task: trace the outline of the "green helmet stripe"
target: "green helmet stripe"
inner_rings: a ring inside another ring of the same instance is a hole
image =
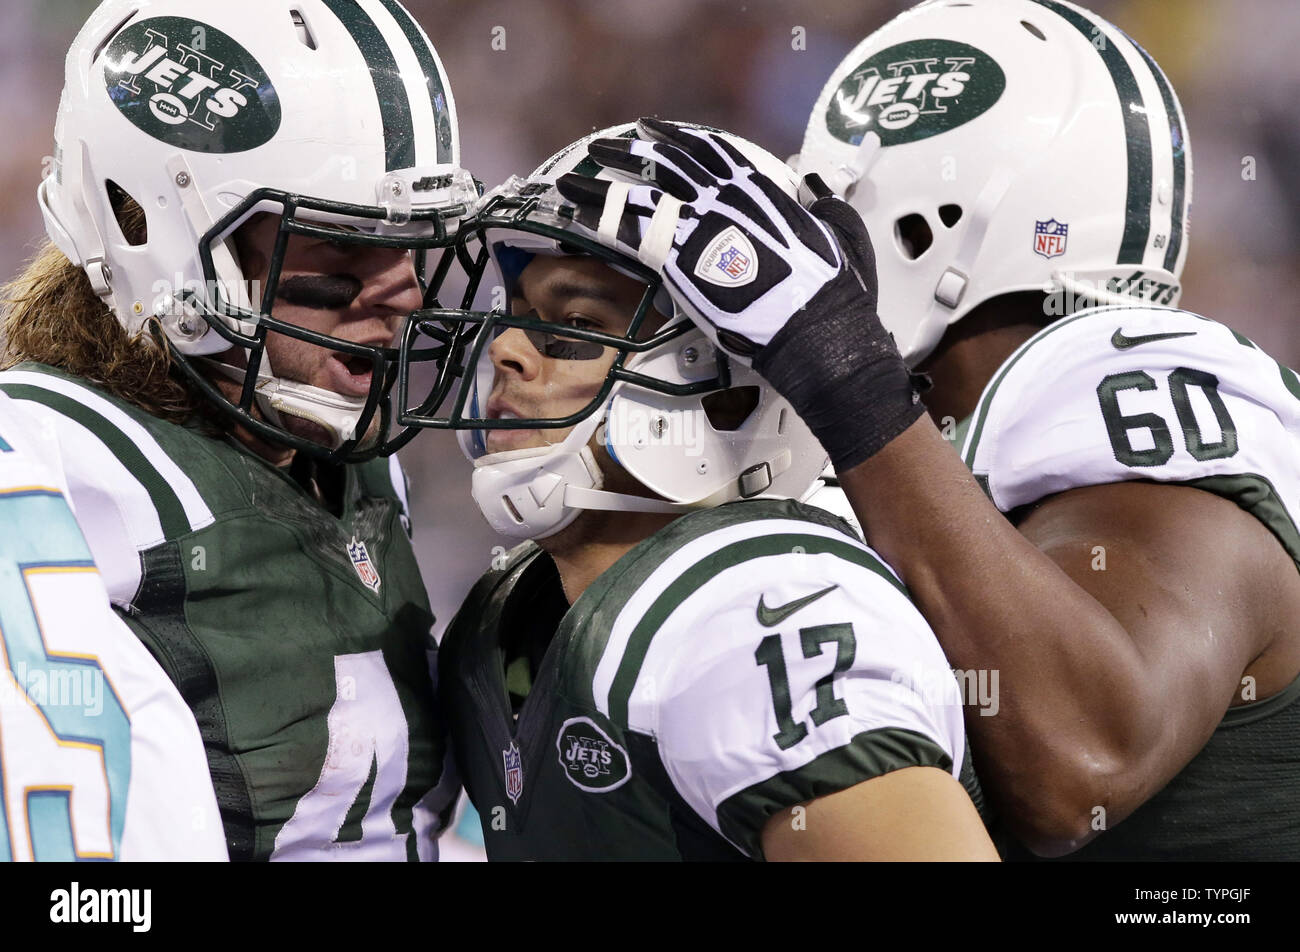
[[[1038,4],[1056,13],[1074,26],[1097,51],[1108,68],[1117,91],[1126,134],[1128,172],[1125,226],[1117,260],[1118,264],[1142,265],[1149,240],[1153,184],[1151,129],[1144,103],[1134,75],[1123,55],[1102,31],[1102,24],[1088,19],[1076,11],[1052,0],[1033,0]]]
[[[452,162],[453,139],[450,112],[450,103],[447,97],[443,76],[426,40],[418,27],[407,11],[394,0],[380,0],[405,34],[413,49],[424,75],[436,124],[437,163]]]
[[[412,114],[405,86],[401,79],[393,53],[376,24],[361,8],[356,0],[324,0],[325,4],[343,24],[357,44],[368,65],[378,102],[385,139],[386,171],[415,167],[414,129]]]
[[[1182,243],[1184,227],[1183,219],[1186,184],[1186,168],[1187,142],[1178,107],[1172,88],[1160,67],[1141,45],[1127,36],[1149,66],[1159,89],[1169,121],[1173,160],[1173,191],[1171,225],[1171,232],[1166,252],[1164,269],[1174,274]]]

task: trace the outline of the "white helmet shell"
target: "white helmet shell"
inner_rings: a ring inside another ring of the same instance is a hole
[[[1177,304],[1180,276],[1186,256],[1192,168],[1183,113],[1170,83],[1149,55],[1112,24],[1073,4],[1051,0],[933,0],[902,14],[861,42],[836,68],[815,104],[795,166],[800,173],[817,172],[863,216],[875,245],[880,287],[879,314],[910,364],[916,365],[933,350],[949,325],[994,296],[1020,291],[1063,292],[1088,302]]]
[[[257,311],[227,235],[258,211],[285,212],[282,200],[258,201],[224,224],[211,243],[211,269],[205,269],[199,246],[204,235],[262,188],[325,203],[383,209],[378,219],[303,210],[298,219],[345,224],[376,236],[428,236],[428,210],[474,200],[473,180],[460,167],[455,105],[439,59],[423,30],[396,0],[232,0],[197,4],[190,0],[106,0],[92,14],[69,49],[56,128],[56,161],[37,192],[49,237],[67,257],[85,270],[94,289],[129,333],[156,316],[173,347],[182,356],[213,355],[232,346],[205,321],[187,321],[181,298],[222,314],[222,302]],[[122,234],[112,206],[114,189],[132,198],[145,212],[147,240],[134,245]],[[221,318],[222,325],[246,335],[257,321]],[[334,415],[340,398],[320,392],[322,415]],[[313,403],[309,387],[293,399]]]
[[[755,371],[728,360],[682,313],[665,287],[659,287],[654,304],[681,333],[654,348],[627,356],[624,369],[669,385],[695,384],[718,377],[721,368],[729,374],[728,392],[745,387],[755,406],[740,422],[713,412],[709,394],[675,395],[622,380],[615,382],[607,399],[559,443],[545,447],[486,455],[481,430],[465,429],[459,434],[462,447],[475,463],[474,495],[489,522],[498,532],[523,538],[543,538],[567,526],[586,508],[632,511],[685,511],[758,495],[800,498],[809,488],[826,464],[826,453],[798,415]],[[586,145],[594,139],[635,135],[635,126],[626,124],[595,132],[546,160],[527,180],[515,179],[484,197],[486,221],[494,195],[544,192],[562,175],[571,171],[601,179],[614,177],[588,158]],[[533,254],[566,255],[576,252],[562,243],[565,236],[591,235],[577,222],[554,216],[549,236],[500,226],[484,228],[484,239],[500,269],[499,250],[509,248]],[[595,434],[615,462],[656,497],[624,495],[601,490],[602,477],[587,444]],[[797,194],[797,179],[783,162],[746,140],[725,133],[727,140],[793,196]],[[477,395],[491,389],[493,373],[483,348],[471,410],[478,413],[484,401]],[[603,248],[601,258],[614,269],[633,275],[641,267],[635,258]],[[541,205],[563,201],[553,189],[542,196]]]

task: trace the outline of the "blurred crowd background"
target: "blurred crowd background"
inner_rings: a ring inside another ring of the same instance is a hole
[[[458,105],[464,163],[491,187],[513,173],[524,174],[557,149],[595,128],[650,114],[713,124],[748,137],[784,158],[798,149],[809,108],[833,67],[857,42],[911,3],[890,0],[404,0],[440,50]],[[1184,280],[1183,306],[1237,327],[1283,362],[1300,368],[1300,323],[1292,317],[1300,281],[1300,127],[1293,116],[1300,98],[1300,7],[1292,0],[1093,0],[1089,5],[1142,43],[1170,75],[1186,110],[1195,166],[1190,254]],[[3,0],[0,4],[0,97],[6,146],[0,155],[0,273],[13,275],[44,234],[34,197],[52,141],[65,50],[96,0]],[[468,464],[447,435],[428,433],[402,453],[412,484],[417,546],[442,628],[472,581],[488,567],[496,544],[468,497]],[[794,28],[803,27],[806,49],[793,49]],[[222,0],[194,0],[195,12]]]

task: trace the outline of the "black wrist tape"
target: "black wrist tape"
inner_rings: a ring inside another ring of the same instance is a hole
[[[848,271],[826,285],[811,303],[783,327],[753,360],[753,367],[787,399],[821,442],[837,471],[842,472],[874,455],[925,412],[905,363],[873,313],[863,313],[863,291],[855,275]]]

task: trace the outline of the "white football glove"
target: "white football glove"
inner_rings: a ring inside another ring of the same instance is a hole
[[[845,259],[827,227],[764,175],[723,137],[644,118],[638,130],[649,139],[602,139],[588,145],[590,158],[627,179],[613,183],[570,173],[558,180],[559,191],[579,208],[579,221],[596,231],[603,243],[633,256],[665,278],[682,310],[726,351],[748,363],[794,315],[807,306],[826,285],[847,272]]]
[[[814,176],[805,177],[802,191],[812,200],[807,209],[759,171],[721,135],[646,118],[637,126],[640,139],[598,139],[587,146],[591,159],[620,176],[614,183],[569,172],[556,182],[560,193],[575,206],[575,217],[607,247],[630,255],[660,273],[679,308],[727,353],[758,370],[790,402],[818,436],[840,472],[871,456],[925,412],[902,358],[877,317],[874,254],[861,218]]]

